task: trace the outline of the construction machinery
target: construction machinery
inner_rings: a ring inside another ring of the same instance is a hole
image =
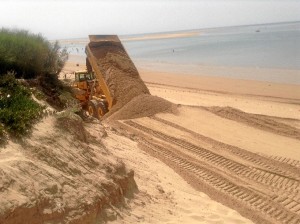
[[[86,56],[86,70],[80,71],[75,72],[75,81],[72,85],[74,89],[75,96],[80,102],[82,106],[83,110],[87,111],[89,115],[99,119],[107,113],[112,107],[116,102],[111,93],[107,83],[105,80],[107,76],[106,71],[103,67],[101,63],[100,57],[109,53],[109,49],[114,48],[114,47],[123,52],[127,54],[124,47],[119,39],[117,35],[89,35],[89,39],[90,41],[87,45],[85,49]]]

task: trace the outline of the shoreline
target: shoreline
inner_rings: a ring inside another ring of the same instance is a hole
[[[200,66],[198,66],[198,71],[194,69],[194,72],[185,72],[179,69],[176,71],[167,71],[163,68],[159,66],[163,63],[159,63],[157,67],[155,63],[144,64],[134,60],[134,62],[137,68],[143,81],[147,83],[159,84],[167,86],[174,86],[178,87],[223,93],[228,94],[251,95],[255,96],[281,98],[295,100],[295,104],[300,104],[300,85],[296,84],[279,83],[275,82],[254,80],[241,79],[233,77],[229,77],[215,76],[217,74],[223,72],[232,72],[233,69],[237,72],[243,70],[243,68],[237,67]],[[85,69],[85,58],[81,56],[71,55],[64,68],[65,73]],[[276,71],[283,74],[284,70],[272,69],[266,69],[262,72],[269,72]],[[245,68],[250,71],[254,69],[249,68]],[[166,62],[163,66],[169,66]],[[171,69],[176,70],[176,67]],[[214,73],[214,75],[209,74]],[[300,73],[299,78],[300,80]]]
[[[269,97],[278,98],[289,99],[294,100],[300,104],[300,90],[299,85],[287,84],[282,84],[271,82],[251,80],[236,79],[236,78],[215,77],[202,75],[181,74],[166,72],[159,72],[141,68],[139,69],[141,77],[146,83],[150,83],[162,85],[167,86],[174,86],[188,89],[192,89],[215,92],[219,93],[228,94],[248,95],[253,96]]]
[[[217,77],[238,80],[254,81],[276,83],[281,84],[300,85],[300,70],[296,69],[278,68],[257,67],[245,66],[233,65],[235,66],[198,64],[159,62],[155,62],[142,60],[132,59],[137,66],[146,70],[153,70],[153,71],[187,75],[205,76],[212,77]]]
[[[199,35],[201,33],[198,31],[190,31],[188,32],[168,33],[162,33],[148,34],[136,36],[130,37],[121,37],[121,41],[135,41],[148,40],[165,39],[181,38],[186,37],[191,37]]]

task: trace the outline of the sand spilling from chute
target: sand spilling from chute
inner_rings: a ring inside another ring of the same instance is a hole
[[[151,95],[143,80],[141,79],[137,69],[120,43],[113,43],[109,42],[104,44],[106,45],[96,46],[90,45],[91,48],[94,55],[98,61],[99,68],[103,73],[107,85],[113,98],[116,102],[105,118],[110,116],[114,119],[128,119],[147,116],[151,116],[157,113],[170,111],[174,108],[173,104],[161,98]]]

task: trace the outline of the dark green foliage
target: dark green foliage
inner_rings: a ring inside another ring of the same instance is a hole
[[[58,79],[58,75],[62,69],[68,57],[68,55],[65,49],[61,50],[58,42],[51,43],[40,35],[33,34],[27,31],[21,30],[16,30],[0,29],[0,143],[8,134],[11,136],[18,136],[26,134],[30,129],[36,120],[41,116],[43,108],[31,98],[31,91],[14,78],[21,78],[28,79],[22,83],[33,86],[36,90],[44,93],[47,101],[58,109],[61,109],[65,106],[59,97],[64,88],[62,84]]]
[[[58,110],[62,110],[65,106],[63,102],[61,101],[59,96],[60,96],[64,88],[63,84],[57,77],[57,75],[53,74],[46,74],[42,76],[39,76],[38,81],[39,88],[41,89],[44,94],[45,94],[46,98],[45,100],[52,106],[56,109]]]
[[[27,31],[21,30],[16,30],[0,29],[0,74],[6,74],[7,71],[14,71],[17,78],[35,78],[40,75],[49,74],[58,74],[63,67],[68,57],[68,55],[65,49],[61,50],[58,42],[51,43],[44,38],[40,35],[31,34]]]
[[[40,35],[33,34],[27,31],[21,30],[16,30],[0,29],[0,80],[2,78],[1,74],[5,74],[9,71],[14,71],[16,78],[33,79],[37,78],[36,82],[28,79],[28,83],[33,83],[35,87],[45,94],[47,102],[58,110],[64,109],[64,105],[61,101],[59,97],[63,88],[61,83],[58,79],[58,75],[61,71],[68,57],[66,49],[61,49],[57,41],[52,43],[47,40]]]
[[[5,143],[6,143],[6,137],[5,133],[4,128],[1,124],[0,122],[0,146]]]
[[[30,129],[33,125],[34,121],[41,117],[42,111],[42,107],[37,103],[31,99],[31,94],[30,90],[26,87],[22,85],[14,78],[14,74],[7,74],[1,76],[0,83],[0,126],[3,128],[0,128],[0,135],[3,135],[4,129],[13,136],[18,136],[26,134]]]

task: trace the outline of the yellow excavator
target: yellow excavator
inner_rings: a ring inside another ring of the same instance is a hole
[[[119,51],[125,52],[130,61],[130,59],[117,35],[89,35],[90,42],[86,45],[85,52],[87,57],[86,60],[86,70],[80,71],[75,72],[75,81],[72,86],[74,90],[75,96],[80,102],[82,106],[83,110],[87,111],[89,115],[99,119],[107,113],[112,107],[115,103],[115,101],[111,94],[105,79],[106,76],[105,71],[101,65],[100,59],[101,55],[106,55],[112,47],[117,47]]]

